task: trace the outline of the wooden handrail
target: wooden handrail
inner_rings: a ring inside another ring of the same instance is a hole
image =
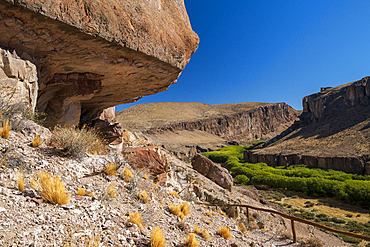
[[[368,241],[370,241],[370,237],[354,233],[343,231],[337,230],[315,222],[313,222],[300,218],[290,215],[279,212],[271,209],[261,208],[253,206],[242,204],[214,204],[204,203],[194,202],[197,204],[208,206],[229,207],[245,207],[247,210],[247,214],[248,224],[249,222],[249,208],[255,210],[267,212],[279,215],[283,217],[291,220],[293,236],[293,241],[295,244],[296,240],[296,236],[294,222],[295,221],[310,225],[332,232],[356,238],[361,239]]]

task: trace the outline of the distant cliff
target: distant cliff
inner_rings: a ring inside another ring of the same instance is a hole
[[[158,144],[164,146],[182,158],[190,157],[196,152],[201,152],[218,149],[221,147],[242,142],[249,142],[262,139],[265,140],[276,136],[289,127],[298,117],[300,113],[284,103],[269,104],[265,103],[248,103],[216,105],[209,105],[197,103],[155,103],[139,105],[117,113],[117,120],[122,123],[123,127],[135,131],[141,131]]]
[[[267,142],[262,148],[250,151],[245,153],[245,158],[253,162],[265,162],[271,165],[280,165],[305,164],[310,166],[330,169],[341,170],[346,172],[362,174],[370,174],[370,77],[366,77],[360,80],[333,88],[322,88],[320,92],[303,98],[303,111],[298,121],[283,133]]]

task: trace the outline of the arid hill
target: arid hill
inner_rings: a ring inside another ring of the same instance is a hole
[[[246,158],[254,162],[265,162],[271,165],[304,164],[315,167],[335,169],[353,173],[364,174],[370,174],[370,166],[369,162],[370,150],[370,110],[369,106],[370,88],[370,77],[366,77],[361,80],[332,88],[322,88],[320,92],[303,98],[303,107],[304,109],[299,121],[279,136],[266,143],[265,147],[246,153]]]
[[[217,149],[223,146],[229,145],[232,143],[274,138],[292,124],[300,113],[284,103],[271,104],[267,103],[249,103],[210,105],[198,103],[149,103],[135,106],[122,111],[116,114],[117,120],[122,123],[123,127],[133,131],[142,131],[147,136],[159,144],[176,153],[183,158],[197,151],[203,151]]]

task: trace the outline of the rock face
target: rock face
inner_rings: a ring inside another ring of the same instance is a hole
[[[290,126],[297,118],[300,113],[284,103],[270,104],[262,103],[264,104],[251,103],[218,105],[212,106],[208,105],[191,103],[189,107],[182,105],[170,104],[169,106],[160,104],[157,109],[154,104],[147,105],[149,110],[147,115],[145,110],[146,106],[144,105],[138,110],[126,115],[124,110],[117,114],[117,118],[122,124],[124,128],[129,128],[133,122],[126,123],[136,116],[137,126],[134,130],[140,130],[157,144],[162,145],[182,159],[190,161],[191,157],[197,152],[205,152],[218,149],[225,146],[238,144],[241,142],[249,142],[257,140],[273,138]],[[141,119],[141,115],[150,118],[149,120]],[[164,120],[166,114],[169,114],[168,119]]]
[[[3,0],[0,3],[0,45],[11,50],[15,49],[20,56],[34,63],[38,67],[39,91],[37,106],[38,110],[47,114],[47,125],[73,125],[82,122],[90,123],[91,120],[99,117],[103,110],[118,104],[133,102],[145,95],[150,95],[165,90],[175,82],[197,48],[199,41],[198,36],[193,32],[182,0],[161,1],[157,0],[145,1],[109,1],[105,0],[93,1],[82,0],[77,2],[68,0],[44,1],[38,0],[34,1],[26,0],[17,1]]]
[[[0,48],[0,81],[1,89],[0,87],[1,96],[4,97],[4,100],[9,100],[9,103],[15,103],[22,102],[30,105],[34,109],[36,105],[37,94],[38,88],[37,77],[37,73],[36,66],[29,61],[20,59],[16,53],[16,52],[11,53],[10,51]]]
[[[303,112],[299,118],[301,119],[280,135],[266,143],[262,148],[245,152],[245,159],[255,162],[264,162],[270,165],[278,165],[305,164],[309,166],[330,169],[340,170],[351,173],[362,174],[370,174],[370,110],[369,106],[370,102],[370,77],[366,77],[358,81],[332,88],[322,88],[320,92],[303,98]]]
[[[194,169],[200,173],[213,181],[222,187],[230,191],[232,190],[233,182],[233,180],[231,176],[227,171],[227,170],[218,165],[214,164],[211,160],[201,155],[197,154],[192,158],[193,159],[191,163]]]

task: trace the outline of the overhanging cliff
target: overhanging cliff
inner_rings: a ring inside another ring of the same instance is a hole
[[[198,47],[199,37],[192,31],[183,0],[153,1],[140,0],[136,1],[107,0],[89,1],[55,0],[57,1],[27,0],[14,1],[10,0],[0,0],[0,46],[11,51],[15,50],[20,57],[33,63],[38,67],[39,89],[37,105],[38,110],[47,113],[47,126],[77,124],[81,121],[89,122],[100,115],[103,110],[118,104],[133,102],[145,95],[151,95],[165,90],[174,83]]]

